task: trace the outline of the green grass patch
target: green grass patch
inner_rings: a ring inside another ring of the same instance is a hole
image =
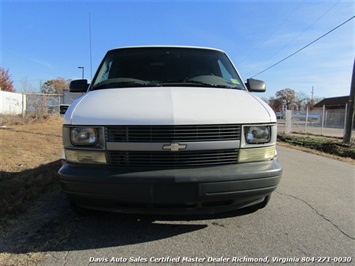
[[[299,146],[311,149],[338,156],[342,157],[346,157],[350,158],[355,159],[355,145],[353,142],[349,144],[343,143],[341,139],[324,137],[314,136],[308,136],[289,134],[279,134],[277,139],[281,142],[287,143],[293,145]]]

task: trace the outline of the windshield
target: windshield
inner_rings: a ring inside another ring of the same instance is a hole
[[[228,58],[224,53],[213,50],[193,48],[183,48],[155,47],[153,48],[127,48],[112,50],[107,53],[96,74],[91,87],[92,90],[98,89],[128,87],[175,86],[206,87],[211,87],[246,90],[238,74]]]

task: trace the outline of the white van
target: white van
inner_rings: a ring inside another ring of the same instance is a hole
[[[275,113],[267,104],[249,92],[265,92],[265,83],[250,78],[245,85],[236,69],[226,54],[220,50],[208,48],[173,46],[146,46],[142,47],[125,47],[108,51],[89,85],[86,80],[71,81],[70,92],[87,92],[69,107],[64,116],[63,133],[64,152],[63,165],[59,171],[61,184],[71,203],[77,207],[122,212],[170,214],[191,214],[223,212],[252,206],[257,209],[265,207],[281,179],[282,169],[277,160],[276,144],[277,130]]]

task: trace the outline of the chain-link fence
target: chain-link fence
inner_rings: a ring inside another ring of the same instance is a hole
[[[62,108],[67,109],[68,107],[74,100],[83,95],[83,93],[72,93],[68,91],[63,91],[63,94],[52,94],[30,93],[20,93],[8,92],[0,91],[0,114],[20,115],[25,116],[25,115],[36,116],[40,117],[44,115],[56,113],[60,113]]]
[[[26,94],[26,113],[29,114],[46,114],[59,113],[60,107],[60,105],[62,101],[63,96],[59,94],[41,94],[29,93],[31,94]]]
[[[304,112],[286,111],[286,115],[285,119],[278,120],[279,132],[286,133],[296,132],[319,135],[337,137],[343,137],[344,133],[346,117],[346,108],[340,109],[327,109],[324,107],[319,109],[309,110],[308,109]],[[353,136],[355,136],[355,131],[353,131]]]
[[[6,92],[0,90],[0,114],[19,115],[25,116],[26,115],[32,115],[40,116],[55,113],[59,113],[60,107],[63,101],[63,95],[57,94],[22,93]]]

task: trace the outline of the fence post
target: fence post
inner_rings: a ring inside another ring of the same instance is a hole
[[[23,92],[22,94],[22,118],[24,118],[24,111],[25,107],[24,104],[25,106],[24,98],[25,96]]]
[[[305,128],[305,133],[307,133],[308,118],[309,114],[309,107],[308,105],[306,109],[306,113]]]
[[[287,134],[291,132],[292,132],[292,127],[291,123],[292,115],[292,110],[286,110],[286,114],[285,127],[285,133]]]
[[[325,120],[325,105],[323,105],[322,121],[321,130],[321,135],[323,135],[323,131]]]
[[[61,96],[62,95],[58,94],[58,101],[57,108],[58,106],[57,111],[58,115],[60,112],[60,106],[61,102],[60,104],[61,100]]]

